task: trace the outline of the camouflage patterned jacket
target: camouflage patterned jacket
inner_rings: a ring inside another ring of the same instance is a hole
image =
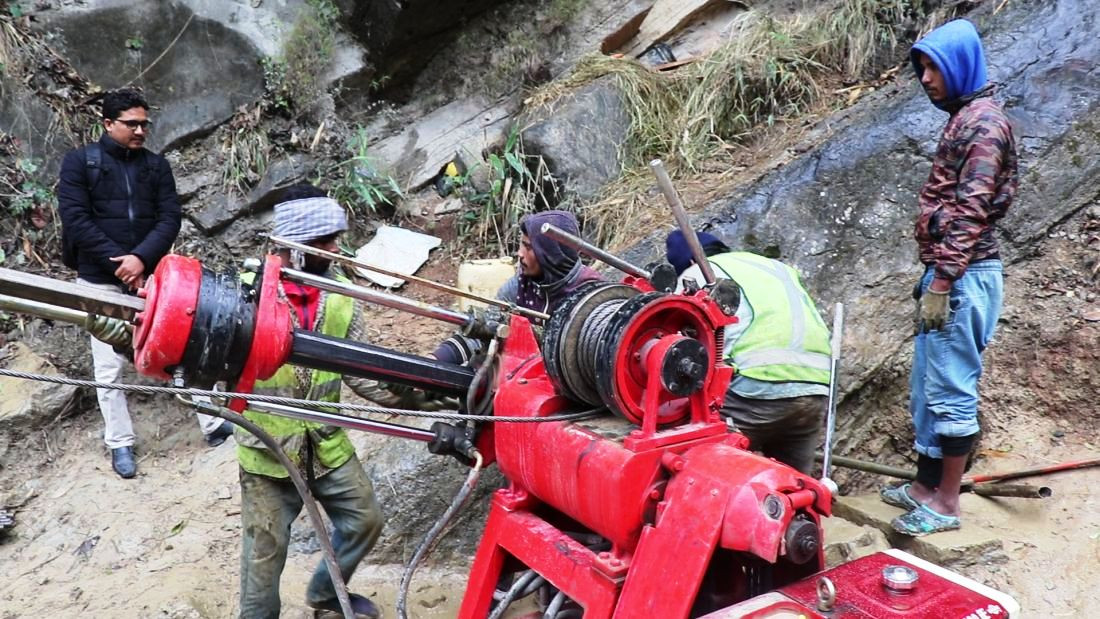
[[[1005,215],[1017,192],[1018,180],[1016,147],[1012,129],[1000,105],[991,98],[993,88],[989,85],[974,94],[963,106],[953,112],[944,130],[933,161],[931,172],[920,193],[915,235],[922,264],[935,267],[936,278],[953,281],[961,277],[971,262],[999,257],[998,245],[993,233],[994,224]]]

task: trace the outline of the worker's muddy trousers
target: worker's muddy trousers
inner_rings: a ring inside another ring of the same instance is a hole
[[[256,475],[240,470],[243,537],[242,541],[240,615],[241,619],[271,619],[279,616],[281,605],[279,588],[280,578],[286,561],[291,533],[291,525],[303,507],[302,500],[289,480]],[[372,485],[357,457],[353,456],[349,461],[310,483],[311,492],[331,520],[333,529],[332,540],[341,574],[346,582],[375,543],[382,529],[382,515],[374,494]],[[323,559],[314,572],[306,593],[307,604],[335,599],[336,595]]]

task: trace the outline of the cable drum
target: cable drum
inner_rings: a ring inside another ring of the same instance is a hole
[[[636,288],[622,284],[594,281],[583,284],[567,296],[551,317],[544,331],[543,356],[548,375],[558,391],[573,400],[596,406],[604,405],[596,380],[596,363],[600,341],[608,337],[607,325],[625,301],[640,294]]]

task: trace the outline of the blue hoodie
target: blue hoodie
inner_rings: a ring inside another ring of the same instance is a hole
[[[959,19],[947,23],[935,29],[915,44],[910,52],[910,59],[918,79],[922,76],[923,70],[919,62],[919,53],[923,53],[929,57],[940,70],[944,76],[947,93],[946,100],[932,103],[942,109],[949,109],[958,105],[951,105],[959,99],[973,94],[983,88],[987,82],[986,62],[979,34],[973,24],[967,20]]]

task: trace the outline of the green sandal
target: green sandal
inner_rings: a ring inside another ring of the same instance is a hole
[[[907,482],[902,484],[891,486],[885,486],[880,489],[880,498],[887,504],[907,510],[912,510],[917,508],[921,504],[912,497],[909,492],[911,484]]]
[[[934,511],[926,505],[922,504],[916,508],[894,519],[891,523],[893,529],[899,533],[915,537],[935,533],[958,529],[962,526],[959,517],[944,515]]]

